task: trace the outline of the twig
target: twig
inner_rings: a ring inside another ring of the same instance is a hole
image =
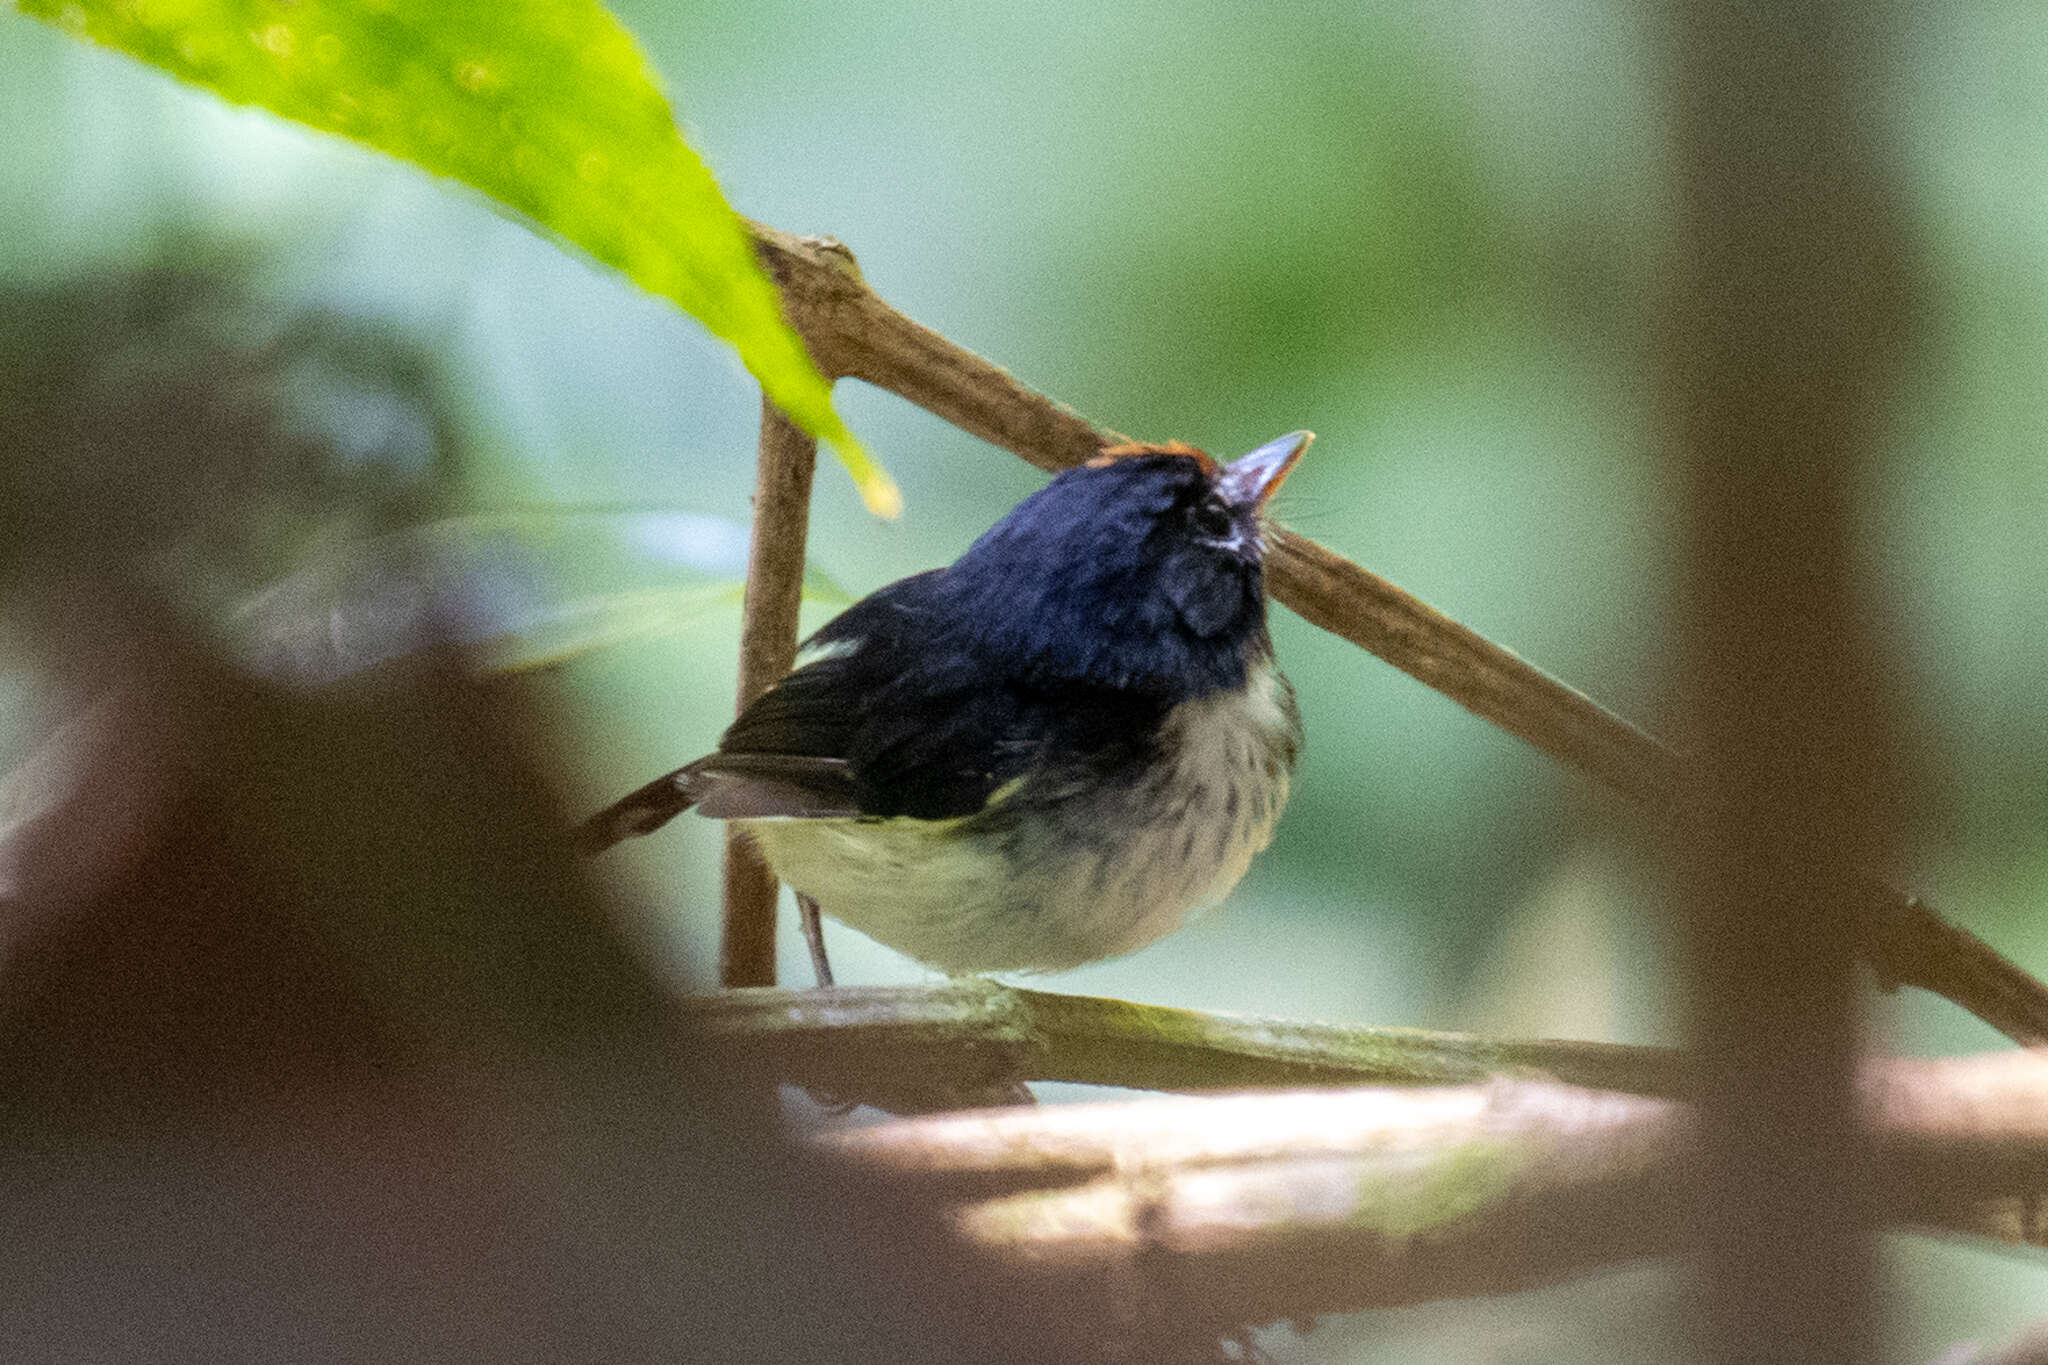
[[[757,477],[741,633],[737,700],[741,710],[787,672],[795,657],[806,548],[809,502],[818,444],[763,398]],[[730,987],[774,985],[776,977],[775,945],[777,881],[762,859],[737,831],[728,830],[725,848],[721,983]]]
[[[833,1132],[818,1141],[864,1167],[893,1172],[929,1195],[954,1201],[966,1236],[1009,1260],[1021,1282],[1216,1325],[1527,1289],[1586,1269],[1679,1250],[1690,1228],[1681,1178],[1694,1150],[1684,1109],[1672,1101],[1591,1092],[1546,1082],[1504,1080],[1481,1086],[1189,1098],[946,1115]],[[1970,1209],[2048,1184],[2048,1060],[2028,1054],[1872,1065],[1865,1076],[1863,1105],[1875,1130],[1889,1218],[1942,1229],[1971,1227]]]
[[[804,339],[819,369],[830,378],[858,378],[906,398],[956,426],[1051,472],[1080,464],[1124,437],[1097,427],[1064,406],[1024,386],[1004,370],[896,311],[867,285],[849,248],[830,238],[796,236],[756,222],[751,224],[762,259],[780,289],[786,317]]]
[[[1458,1084],[1507,1075],[1546,1077],[1589,1087],[1653,1095],[1681,1094],[1686,1082],[1681,1058],[1667,1050],[1569,1041],[1501,1041],[1408,1029],[1352,1027],[1207,1013],[1016,988],[983,979],[963,979],[938,987],[842,987],[829,994],[787,990],[728,991],[685,1001],[684,1009],[710,1042],[729,1040],[731,1062],[786,1080],[888,1105],[911,1077],[919,1095],[1007,1087],[1023,1081],[1059,1081],[1185,1091],[1373,1083]]]
[[[1367,650],[1494,724],[1651,808],[1659,818],[1674,818],[1691,781],[1685,761],[1665,745],[1534,666],[1347,559],[1282,526],[1273,525],[1268,577],[1274,596],[1312,623]],[[797,236],[755,223],[756,245],[782,292],[786,313],[827,375],[873,382],[1049,472],[1071,467],[1123,438],[1024,386],[1007,372],[897,312],[870,289],[846,247],[830,239]],[[1902,891],[1874,882],[1860,888],[1868,928],[1860,948],[1884,985],[1924,988],[1950,999],[2022,1044],[2048,1044],[2048,988],[1965,931],[1956,929]]]
[[[1922,989],[1961,1005],[1980,1019],[2024,1046],[2048,1045],[2048,1014],[2044,1014],[2043,984],[1970,932],[1948,923],[1917,898],[1873,880],[1865,882],[1863,902],[1874,911],[1867,924],[1863,952],[1884,987],[1909,986]]]

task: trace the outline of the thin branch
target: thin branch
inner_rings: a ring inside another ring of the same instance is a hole
[[[779,882],[760,855],[737,829],[728,828],[724,835],[722,920],[720,950],[720,982],[730,987],[755,987],[772,985],[776,978],[776,916]]]
[[[1977,1017],[2022,1045],[2036,1047],[2048,1044],[2048,1013],[2044,1013],[2048,988],[1975,935],[1947,922],[1917,898],[1872,879],[1865,883],[1863,901],[1873,912],[1866,926],[1865,956],[1884,987],[1909,986],[1925,990],[1963,1006]]]
[[[958,427],[1051,472],[1080,464],[1125,437],[1096,427],[1070,409],[1024,386],[1006,371],[896,311],[868,286],[850,250],[834,239],[791,235],[760,223],[751,223],[761,257],[780,289],[786,317],[804,339],[819,369],[831,378],[855,377],[902,396]]]
[[[1269,567],[1275,597],[1314,625],[1363,648],[1484,719],[1660,813],[1675,810],[1685,777],[1679,756],[1654,738],[1521,658],[1348,559],[1280,525],[1269,526]]]
[[[729,1041],[731,1064],[886,1107],[924,1108],[921,1098],[1009,1087],[1025,1081],[1058,1081],[1184,1091],[1378,1083],[1454,1085],[1507,1075],[1545,1077],[1588,1087],[1653,1095],[1678,1095],[1686,1082],[1681,1058],[1668,1050],[1570,1041],[1496,1041],[1458,1034],[1308,1023],[1207,1013],[1016,988],[983,979],[964,979],[933,987],[856,987],[832,991],[747,990],[689,999],[683,1009],[710,1042]]]
[[[737,702],[742,709],[790,670],[795,656],[806,552],[808,513],[818,443],[763,398],[756,489],[742,621]],[[774,985],[776,976],[775,945],[777,881],[762,859],[736,830],[727,831],[720,983],[730,987]]]
[[[1674,818],[1691,780],[1685,761],[1667,746],[1529,663],[1342,556],[1282,526],[1274,525],[1268,577],[1274,596],[1313,624],[1358,645],[1489,721],[1646,806],[1659,818]],[[870,289],[846,247],[827,238],[800,237],[755,223],[758,250],[782,291],[786,313],[827,375],[873,382],[1049,472],[1071,467],[1123,438],[1021,384],[1007,372],[897,312]],[[2048,1044],[2048,988],[1971,935],[1950,925],[1910,895],[1873,881],[1858,888],[1868,928],[1860,949],[1885,986],[1909,985],[1945,996],[2022,1044]]]
[[[1019,1282],[1091,1303],[1102,1297],[1171,1319],[1194,1318],[1224,1329],[1236,1323],[1535,1287],[1586,1270],[1682,1249],[1691,1228],[1682,1174],[1694,1158],[1688,1115],[1675,1101],[1598,1093],[1540,1081],[1502,1080],[1480,1086],[1166,1099],[939,1116],[838,1131],[817,1139],[827,1149],[953,1203],[964,1235],[1008,1262]],[[1911,1225],[1970,1230],[1975,1208],[2048,1185],[2048,1058],[2004,1053],[1994,1057],[1872,1064],[1862,1087],[1890,1219]]]

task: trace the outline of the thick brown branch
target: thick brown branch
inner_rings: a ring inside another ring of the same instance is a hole
[[[1275,525],[1269,579],[1274,596],[1312,623],[1365,649],[1505,730],[1668,817],[1688,781],[1684,761],[1668,747],[1515,655],[1318,543]],[[782,290],[786,312],[827,374],[873,382],[1046,470],[1059,470],[1083,462],[1104,445],[1124,440],[1021,384],[1006,371],[900,314],[869,289],[849,251],[831,239],[798,237],[755,223],[760,253]],[[1943,995],[2023,1044],[2048,1044],[2048,987],[1898,890],[1872,883],[1864,893],[1869,929],[1861,948],[1884,984],[1915,986]]]
[[[844,1134],[840,1150],[880,1166],[928,1172],[927,1182],[962,1195],[958,1224],[971,1242],[1008,1260],[1020,1281],[1083,1304],[1102,1294],[1154,1322],[1205,1321],[1220,1332],[1242,1323],[1533,1287],[1600,1265],[1678,1250],[1685,1234],[1670,1161],[1674,1115],[1663,1102],[1602,1095],[1539,1083],[1505,1083],[1467,1089],[1182,1099],[1024,1111],[1043,1121],[1015,1128],[980,1114],[917,1120]]]
[[[742,709],[789,670],[795,656],[806,550],[809,501],[818,444],[763,398],[752,529],[742,622],[737,703]],[[727,987],[774,985],[776,880],[758,854],[736,831],[728,831],[724,863],[725,881],[720,980]]]
[[[854,1162],[892,1172],[957,1205],[964,1235],[1010,1261],[1019,1280],[1093,1303],[1100,1296],[1175,1320],[1195,1316],[1223,1330],[1234,1323],[1529,1288],[1587,1269],[1679,1250],[1690,1232],[1684,1192],[1692,1148],[1684,1109],[1673,1101],[1603,1094],[1545,1082],[1504,1080],[1481,1086],[1170,1099],[937,1116],[832,1133],[820,1141]],[[2010,1054],[1945,1062],[1878,1062],[1866,1073],[1863,1107],[1876,1133],[1888,1218],[1909,1225],[1976,1231],[1987,1207],[2048,1184],[2048,1058]]]

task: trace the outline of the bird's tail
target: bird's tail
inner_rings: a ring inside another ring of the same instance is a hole
[[[586,856],[600,852],[626,839],[651,833],[690,808],[698,799],[692,788],[690,768],[676,770],[637,789],[578,825],[575,835],[575,846],[578,852]]]

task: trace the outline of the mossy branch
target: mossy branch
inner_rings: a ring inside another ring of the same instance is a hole
[[[1410,1029],[1346,1026],[1210,1013],[1023,989],[983,979],[965,979],[934,987],[851,987],[828,991],[736,990],[685,1001],[686,1016],[735,1064],[844,1097],[870,1099],[889,1107],[926,1108],[951,1096],[1006,1089],[1026,1081],[1060,1081],[1168,1091],[1201,1091],[1377,1083],[1446,1085],[1510,1076],[1541,1077],[1599,1089],[1668,1096],[1684,1091],[1683,1060],[1670,1050],[1572,1041],[1503,1041]]]

